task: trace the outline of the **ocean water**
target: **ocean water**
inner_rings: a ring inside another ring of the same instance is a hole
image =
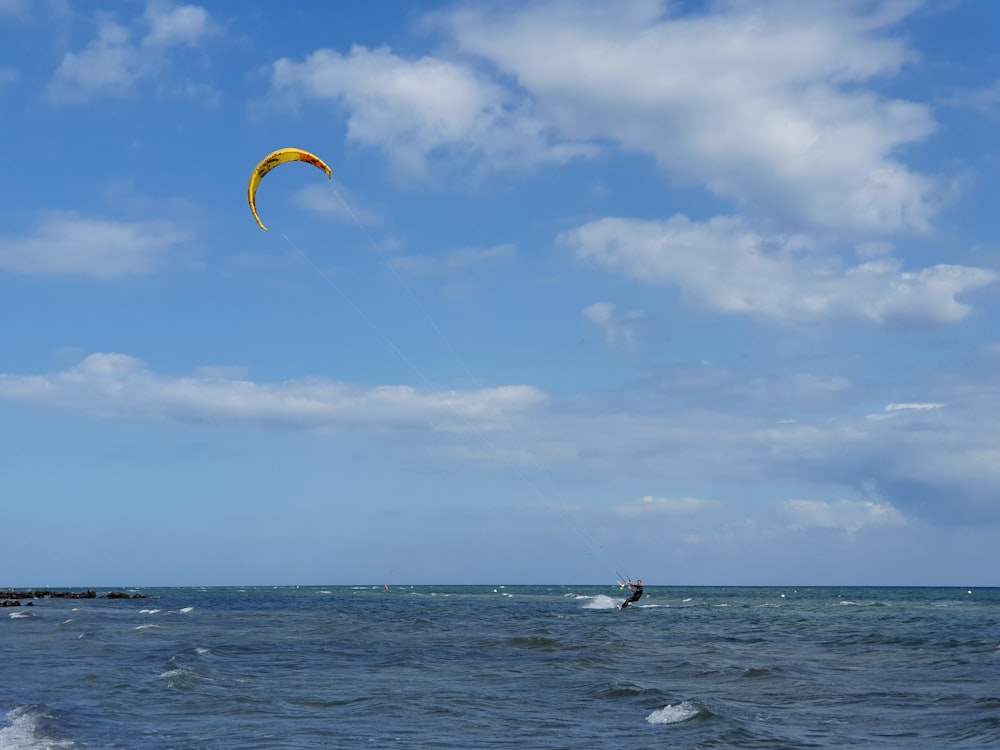
[[[33,605],[0,610],[0,749],[79,748],[179,749],[330,748],[784,748],[1000,748],[1000,589],[860,588],[648,588],[639,604],[622,613],[613,607],[623,597],[616,586],[315,587],[146,589],[144,599],[36,600]]]

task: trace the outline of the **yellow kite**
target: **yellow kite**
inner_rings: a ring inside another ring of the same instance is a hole
[[[308,163],[324,171],[329,179],[332,179],[332,174],[329,166],[316,156],[304,150],[293,148],[283,148],[273,152],[263,159],[255,168],[250,177],[248,188],[248,200],[250,208],[256,221],[263,231],[268,231],[258,216],[255,201],[257,189],[264,176],[275,167],[281,164],[294,161],[300,161]]]

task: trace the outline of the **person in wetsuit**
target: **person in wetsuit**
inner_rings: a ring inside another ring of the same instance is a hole
[[[634,584],[629,580],[626,585],[632,593],[619,607],[619,609],[623,610],[628,607],[629,604],[637,601],[643,596],[643,587],[642,580],[638,579],[636,583]]]

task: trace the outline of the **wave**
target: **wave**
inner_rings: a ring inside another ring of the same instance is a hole
[[[747,678],[754,679],[771,677],[781,672],[781,669],[777,667],[768,668],[764,667],[752,667],[744,670],[742,677]]]
[[[654,711],[646,717],[646,721],[651,724],[663,724],[668,725],[681,723],[687,721],[696,717],[703,713],[703,709],[696,703],[692,701],[684,701],[678,704],[669,705]]]
[[[641,686],[629,681],[617,681],[611,684],[606,685],[593,692],[594,696],[602,700],[635,699],[641,699],[646,702],[657,702],[668,697],[658,688]]]
[[[159,679],[163,681],[168,688],[180,690],[192,690],[206,683],[211,682],[209,678],[202,673],[190,668],[182,667],[176,667],[166,671],[159,675]]]
[[[581,597],[584,599],[590,600],[582,607],[585,609],[595,609],[599,610],[610,609],[616,609],[619,602],[604,594],[590,597]]]
[[[77,747],[72,740],[54,736],[46,725],[54,717],[39,706],[20,706],[9,711],[4,718],[9,725],[0,729],[0,747],[4,750],[48,750]]]

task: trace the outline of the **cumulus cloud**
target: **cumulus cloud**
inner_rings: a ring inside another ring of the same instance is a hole
[[[272,87],[292,95],[332,103],[346,111],[349,139],[384,150],[398,176],[427,180],[439,163],[471,165],[477,170],[502,170],[588,157],[608,147],[648,155],[678,184],[700,186],[746,212],[697,222],[679,214],[663,222],[606,217],[560,235],[581,261],[647,283],[678,286],[690,302],[708,309],[782,323],[859,322],[898,328],[956,324],[971,312],[967,295],[995,282],[993,270],[956,264],[907,269],[885,236],[928,231],[946,187],[900,162],[901,148],[927,139],[937,128],[928,106],[885,96],[878,87],[919,59],[896,27],[916,6],[910,3],[814,2],[715,3],[696,10],[656,0],[612,2],[552,1],[512,6],[458,6],[426,16],[424,28],[445,35],[439,52],[409,59],[386,48],[354,47],[346,53],[322,49],[301,60],[280,59],[272,67]],[[617,346],[633,343],[634,321],[610,318],[600,304],[584,313]],[[856,259],[849,261],[823,244],[833,241],[852,242]],[[400,261],[418,269],[426,260]]]
[[[997,275],[988,269],[942,264],[912,272],[902,270],[901,262],[887,257],[847,266],[837,257],[818,250],[814,243],[799,235],[769,235],[753,230],[739,217],[718,217],[707,222],[695,222],[680,214],[664,221],[609,218],[591,222],[561,234],[558,241],[584,263],[623,274],[644,283],[679,286],[696,304],[721,312],[741,314],[778,322],[858,321],[890,326],[945,324],[964,320],[970,308],[958,297],[994,283]]]
[[[899,160],[900,148],[927,139],[937,128],[929,107],[879,94],[878,85],[917,61],[917,55],[893,29],[913,7],[908,3],[812,2],[714,3],[695,11],[661,0],[556,1],[500,6],[467,5],[428,15],[424,26],[446,36],[440,52],[408,59],[385,47],[355,46],[345,53],[322,48],[302,60],[280,59],[272,67],[273,89],[336,105],[346,111],[348,139],[383,150],[397,176],[410,180],[430,178],[435,164],[457,163],[474,171],[522,169],[590,157],[610,147],[651,156],[674,182],[699,186],[745,210],[804,229],[849,234],[927,231],[947,187]]]
[[[31,275],[74,275],[108,279],[152,273],[162,267],[170,250],[187,240],[187,235],[183,230],[166,221],[137,221],[125,222],[85,216],[74,212],[52,212],[41,215],[33,233],[20,237],[0,238],[0,269]]]
[[[396,174],[405,179],[427,179],[430,159],[444,155],[459,161],[488,162],[497,168],[516,168],[537,163],[559,163],[592,150],[577,144],[551,143],[543,124],[530,113],[530,108],[502,86],[461,63],[430,56],[408,61],[384,47],[371,49],[355,45],[346,56],[331,50],[319,50],[300,63],[284,58],[273,65],[273,84],[276,89],[341,105],[348,110],[348,138],[363,144],[384,149]]]
[[[203,7],[191,5],[176,6],[167,2],[152,2],[147,5],[144,18],[148,26],[148,32],[142,41],[143,46],[151,48],[159,47],[164,48],[176,46],[195,45],[201,42],[212,30],[207,11]]]
[[[108,17],[99,19],[97,37],[81,50],[66,52],[47,91],[49,98],[58,103],[82,102],[97,95],[126,96],[133,94],[137,83],[160,73],[164,70],[174,49],[199,45],[217,30],[203,7],[192,5],[177,5],[167,2],[149,2],[142,17],[129,26]],[[180,87],[203,95],[205,88],[187,83]]]
[[[527,4],[514,12],[475,5],[438,17],[463,52],[485,59],[516,80],[546,125],[571,142],[614,142],[630,151],[650,154],[676,179],[702,185],[717,195],[803,225],[836,230],[926,230],[934,209],[935,181],[913,172],[892,156],[900,146],[925,139],[936,127],[927,106],[881,96],[866,86],[878,78],[893,76],[916,58],[903,39],[891,37],[891,28],[905,13],[906,5],[778,0],[762,3],[717,3],[687,14],[660,0],[613,2],[557,2]]]

